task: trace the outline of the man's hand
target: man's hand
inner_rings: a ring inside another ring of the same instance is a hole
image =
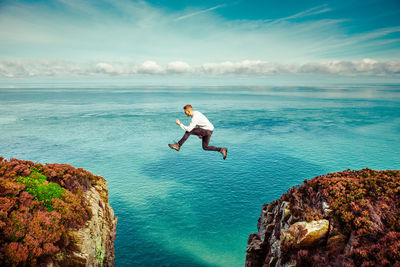
[[[176,123],[179,127],[181,123],[180,123],[179,119],[176,119]]]

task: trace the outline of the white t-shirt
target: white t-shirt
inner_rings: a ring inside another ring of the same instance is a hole
[[[181,123],[180,126],[183,130],[190,132],[192,130],[196,127],[201,128],[207,130],[213,131],[214,130],[214,126],[211,123],[202,113],[198,111],[194,111],[193,114],[191,121],[189,126],[186,126]]]

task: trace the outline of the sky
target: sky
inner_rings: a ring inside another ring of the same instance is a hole
[[[234,0],[230,1],[188,0],[150,0],[146,1],[110,0],[83,1],[73,0],[41,0],[33,1],[11,0],[0,0],[0,81],[14,78],[55,77],[113,77],[162,77],[166,79],[170,77],[273,77],[281,75],[301,75],[305,76],[322,75],[336,77],[375,77],[395,79],[400,78],[400,0],[385,0],[311,1],[297,0],[276,1]]]

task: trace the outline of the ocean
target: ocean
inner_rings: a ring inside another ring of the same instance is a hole
[[[248,235],[257,231],[257,221],[263,204],[278,198],[290,188],[318,175],[350,169],[370,168],[379,170],[400,169],[400,85],[337,85],[322,87],[290,86],[284,87],[169,87],[59,88],[0,88],[0,155],[6,158],[16,158],[44,163],[64,163],[83,168],[107,179],[111,206],[118,217],[117,236],[115,242],[116,266],[244,266]],[[208,117],[215,127],[210,145],[228,147],[228,157],[224,161],[220,153],[202,150],[201,140],[194,136],[190,137],[178,153],[166,145],[179,140],[185,132],[175,124],[176,117],[186,125],[190,122],[181,109],[188,103]]]

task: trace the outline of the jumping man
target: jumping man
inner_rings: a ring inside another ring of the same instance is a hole
[[[188,117],[190,116],[192,117],[190,125],[188,126],[183,125],[177,118],[175,123],[180,126],[184,130],[186,131],[184,135],[181,140],[177,143],[173,144],[168,144],[170,148],[179,151],[180,148],[190,135],[196,135],[202,139],[202,146],[204,150],[219,151],[223,155],[223,159],[226,159],[228,148],[222,148],[213,146],[209,146],[210,139],[214,129],[214,127],[211,123],[203,114],[198,111],[194,111],[191,105],[185,105],[184,108],[184,112]]]

